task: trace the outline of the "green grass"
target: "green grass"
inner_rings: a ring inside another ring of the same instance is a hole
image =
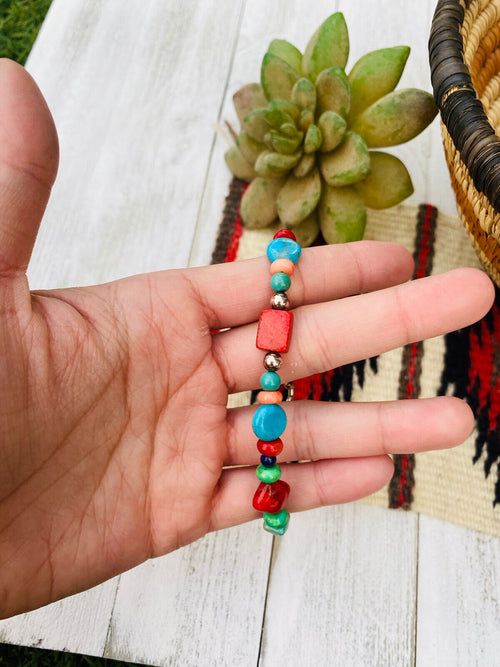
[[[0,667],[95,667],[134,667],[132,663],[118,661],[107,659],[39,649],[34,649],[0,644]]]
[[[0,57],[7,57],[24,64],[51,3],[51,0],[0,0]],[[0,667],[131,667],[133,663],[124,662],[54,651],[0,644]]]
[[[0,57],[7,57],[24,64],[51,3],[51,0],[0,0]]]

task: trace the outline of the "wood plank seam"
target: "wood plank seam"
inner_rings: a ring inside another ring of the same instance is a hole
[[[108,625],[106,633],[106,637],[102,653],[102,657],[108,657],[113,658],[113,649],[111,641],[112,627],[114,613],[121,581],[121,575],[120,575],[117,582],[114,593],[114,597],[109,618],[108,621]]]
[[[203,202],[206,191],[208,179],[213,159],[218,133],[214,132],[209,154],[206,171],[198,207],[196,219],[192,237],[188,260],[188,266],[192,266],[194,252],[199,229],[201,224],[201,214]],[[228,90],[232,72],[238,43],[240,36],[242,24],[246,6],[246,0],[241,0],[241,2],[236,31],[231,51],[231,55],[223,90],[217,115],[217,123],[221,123],[221,116]]]
[[[272,538],[272,545],[269,554],[268,574],[267,578],[265,595],[262,613],[261,629],[257,659],[256,667],[260,666],[261,660],[261,656],[263,645],[266,614],[268,595],[273,563],[274,561],[277,538],[274,535]]]

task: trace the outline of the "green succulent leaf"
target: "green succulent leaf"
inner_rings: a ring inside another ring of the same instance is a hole
[[[350,185],[366,177],[370,170],[370,158],[368,149],[362,138],[354,132],[347,132],[343,141],[336,150],[328,153],[323,153],[320,158],[320,166],[321,172],[326,183],[332,187],[341,187]]]
[[[380,151],[370,151],[370,158],[371,170],[367,177],[354,185],[367,207],[375,209],[383,209],[396,205],[411,195],[414,191],[411,178],[404,164],[396,156]]]
[[[295,153],[299,147],[303,138],[303,133],[297,134],[295,138],[286,137],[277,130],[271,130],[270,132],[271,144],[274,150],[277,152],[289,155]]]
[[[263,151],[258,157],[254,167],[257,174],[265,178],[279,178],[283,176],[297,165],[303,153],[299,152],[291,155],[285,155],[280,153],[268,151]]]
[[[307,218],[294,227],[294,232],[297,242],[303,247],[309,247],[316,239],[320,231],[318,215],[317,214],[317,208]]]
[[[266,53],[263,59],[261,70],[261,85],[268,100],[279,99],[290,100],[292,89],[295,83],[300,77],[299,73],[280,57],[269,53]]]
[[[258,108],[247,114],[244,119],[243,127],[252,139],[261,143],[265,141],[265,138],[270,129],[270,125],[266,117],[268,110],[264,108]]]
[[[279,129],[284,123],[294,125],[293,118],[288,113],[281,109],[275,106],[275,107],[266,109],[264,116],[267,121],[270,125],[276,129]]]
[[[268,53],[277,56],[286,62],[295,70],[300,73],[302,68],[302,54],[295,46],[286,40],[282,39],[273,39],[268,48]]]
[[[353,186],[338,188],[326,186],[324,190],[318,208],[318,213],[321,231],[326,242],[331,244],[357,241],[363,238],[366,222],[366,208],[360,195]]]
[[[279,99],[274,99],[269,102],[268,108],[273,111],[276,110],[282,111],[292,118],[294,122],[299,121],[301,109],[292,101],[285,100]]]
[[[322,71],[318,77],[316,82],[317,102],[317,114],[321,114],[328,110],[333,111],[346,118],[349,113],[351,102],[350,84],[346,74],[342,68],[338,67],[332,67]]]
[[[311,124],[314,123],[314,115],[313,111],[309,109],[306,109],[301,112],[300,120],[299,121],[299,125],[302,130],[306,131]]]
[[[298,178],[303,178],[315,167],[316,161],[314,153],[309,154],[305,153],[302,157],[300,161],[293,170],[293,174]]]
[[[255,229],[266,227],[272,223],[277,217],[277,198],[282,185],[283,181],[276,179],[266,179],[258,176],[252,181],[242,197],[240,211],[243,224],[248,228]]]
[[[295,84],[292,89],[291,96],[292,101],[302,110],[307,109],[314,111],[316,106],[316,90],[314,85],[308,78],[300,78]]]
[[[315,241],[320,231],[317,210],[315,210],[305,219],[297,225],[293,226],[293,232],[298,243],[303,247],[308,247]]]
[[[241,153],[247,162],[254,165],[257,158],[262,151],[266,149],[265,143],[258,142],[251,137],[244,129],[237,137],[237,145]]]
[[[326,68],[334,66],[344,68],[347,62],[349,53],[349,39],[347,26],[343,14],[338,11],[325,20],[312,36],[308,43],[303,56],[302,63],[302,73],[314,82],[315,82],[319,74]]]
[[[320,130],[317,125],[311,124],[308,128],[305,136],[304,143],[304,152],[307,154],[315,152],[319,149],[322,143],[322,135]]]
[[[296,128],[295,124],[291,123],[284,123],[284,124],[280,126],[280,131],[283,135],[288,137],[290,138],[294,138],[298,137],[301,133]]]
[[[264,91],[259,83],[249,83],[240,88],[233,96],[233,104],[241,125],[243,125],[245,117],[253,110],[267,105],[267,100],[264,94]]]
[[[335,112],[327,110],[320,116],[317,123],[323,137],[323,141],[320,150],[323,152],[331,151],[339,145],[344,137],[346,130],[347,124],[343,117]]]
[[[365,139],[368,146],[373,148],[397,145],[408,141],[416,136],[427,127],[437,114],[437,108],[431,94],[418,89],[403,89],[389,93],[371,105],[354,119],[351,128]]]
[[[298,178],[292,174],[288,178],[285,184],[279,192],[277,204],[279,217],[282,223],[291,227],[298,224],[307,218],[315,209],[319,201],[321,193],[321,180],[318,169],[315,169],[303,178]]]
[[[252,181],[256,174],[253,167],[244,157],[236,145],[234,145],[227,150],[224,157],[227,165],[230,170],[236,177],[246,181]]]
[[[389,48],[384,48],[367,53],[356,62],[348,76],[352,94],[350,115],[352,119],[366,108],[379,99],[394,90],[401,76],[411,49],[407,46],[396,46]]]

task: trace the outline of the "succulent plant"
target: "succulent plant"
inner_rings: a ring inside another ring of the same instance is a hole
[[[225,154],[226,163],[234,175],[250,182],[241,202],[241,219],[248,228],[261,228],[276,223],[283,227],[292,228],[302,245],[310,245],[320,230],[328,243],[358,240],[363,237],[366,220],[366,207],[382,209],[397,204],[414,192],[412,182],[405,165],[392,154],[372,149],[404,143],[419,134],[435,117],[437,109],[430,93],[416,89],[394,90],[401,76],[410,51],[409,47],[399,46],[372,51],[359,59],[347,76],[345,69],[349,52],[349,35],[343,15],[338,12],[326,19],[310,39],[303,54],[287,40],[276,39],[271,42],[262,62],[260,83],[249,83],[235,93],[233,101],[241,126],[236,142]]]

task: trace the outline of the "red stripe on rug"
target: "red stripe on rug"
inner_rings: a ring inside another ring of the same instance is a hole
[[[236,260],[239,248],[241,237],[243,233],[243,225],[241,219],[240,211],[240,207],[238,207],[237,217],[234,226],[229,243],[226,254],[225,258],[225,262],[231,262]],[[249,184],[245,183],[242,190],[242,197],[245,192]]]
[[[240,241],[243,231],[243,227],[239,214],[235,223],[233,232],[230,239],[228,248],[226,253],[225,262],[230,262],[235,261],[238,252]]]
[[[432,269],[432,263],[434,252],[434,237],[437,215],[437,210],[432,205],[422,205],[419,210],[415,239],[413,256],[415,264],[413,279],[418,279],[430,274]],[[398,455],[394,457],[395,467],[395,472],[389,487],[389,507],[410,509],[413,499],[414,473],[415,458],[414,454],[408,455]],[[421,362],[423,355],[423,342],[416,342],[405,346],[402,356],[402,365],[400,374],[398,398],[403,399],[419,398],[420,390]]]
[[[428,275],[428,262],[431,246],[430,242],[431,234],[435,221],[435,208],[429,205],[425,205],[422,229],[421,243],[416,264],[414,278],[421,278]]]

